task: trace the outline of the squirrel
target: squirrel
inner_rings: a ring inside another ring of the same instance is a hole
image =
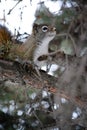
[[[34,24],[33,27],[31,36],[29,36],[23,44],[12,44],[9,50],[8,57],[12,59],[16,59],[16,58],[27,61],[28,60],[32,60],[34,64],[35,65],[39,68],[40,68],[44,65],[46,64],[47,59],[46,54],[50,53],[48,51],[48,47],[51,40],[55,37],[56,33],[56,28],[52,26],[46,24],[42,24],[38,25],[39,24]],[[11,41],[12,36],[11,35],[10,31],[5,27],[1,26],[0,29],[0,44],[3,45],[7,44],[8,41]]]

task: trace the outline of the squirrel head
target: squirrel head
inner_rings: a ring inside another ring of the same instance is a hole
[[[45,37],[45,39],[48,38],[46,39],[50,41],[55,37],[56,33],[56,28],[52,26],[45,24],[41,24],[39,25],[35,23],[33,26],[33,34],[36,38],[36,40],[40,40],[39,41],[44,39]]]

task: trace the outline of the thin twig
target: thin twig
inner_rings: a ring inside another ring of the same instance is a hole
[[[19,0],[13,7],[13,8],[9,10],[8,15],[13,11],[13,9],[23,0]]]

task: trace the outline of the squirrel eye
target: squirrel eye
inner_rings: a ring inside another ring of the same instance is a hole
[[[47,32],[48,28],[47,26],[43,26],[42,29],[43,32]]]

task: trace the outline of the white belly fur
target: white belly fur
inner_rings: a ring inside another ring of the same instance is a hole
[[[39,44],[34,53],[34,59],[33,57],[34,64],[38,66],[40,68],[44,65],[46,65],[46,60],[40,61],[38,61],[38,58],[43,55],[46,54],[48,54],[48,51],[49,39],[45,39],[41,42],[40,46]]]

